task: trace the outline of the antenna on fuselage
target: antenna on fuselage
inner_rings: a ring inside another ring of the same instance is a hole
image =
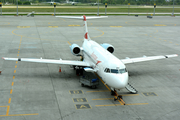
[[[68,18],[79,19],[84,21],[84,26],[83,24],[84,28],[84,39],[86,40],[90,40],[89,33],[88,35],[87,21],[85,20],[90,19],[102,18],[106,18],[109,16],[87,16],[87,17],[84,15],[80,17],[70,16],[55,16],[57,17],[64,18]]]

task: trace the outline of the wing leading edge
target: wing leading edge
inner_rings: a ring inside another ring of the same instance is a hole
[[[28,62],[43,63],[59,64],[68,65],[72,65],[81,66],[90,67],[90,66],[87,62],[81,61],[77,61],[63,60],[59,60],[45,59],[41,59],[27,58],[4,58],[4,57],[1,59],[12,61],[19,61]]]
[[[171,55],[159,56],[155,56],[145,57],[147,56],[137,58],[133,58],[121,59],[121,61],[125,64],[133,63],[146,61],[155,60],[167,58],[175,57],[179,56],[177,54],[173,54]]]

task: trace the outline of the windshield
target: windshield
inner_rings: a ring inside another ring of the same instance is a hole
[[[111,69],[111,73],[119,73],[119,70],[117,69]]]
[[[122,69],[112,69],[106,68],[104,71],[107,73],[111,73],[122,74],[127,72],[126,68]]]
[[[127,72],[127,70],[125,69],[119,69],[119,71],[121,74]]]

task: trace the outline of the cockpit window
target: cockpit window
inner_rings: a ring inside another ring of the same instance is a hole
[[[110,69],[108,67],[107,69],[106,67],[105,72],[110,73]]]
[[[111,69],[111,73],[119,73],[119,70],[117,69]]]
[[[119,69],[119,71],[121,74],[127,72],[126,68],[124,69]]]
[[[107,73],[111,73],[122,74],[127,72],[126,68],[122,69],[111,69],[107,68],[103,71]]]

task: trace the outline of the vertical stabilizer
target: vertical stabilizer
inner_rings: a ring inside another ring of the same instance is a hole
[[[88,30],[87,25],[86,16],[84,14],[83,16],[84,20],[83,18],[84,23],[83,27],[84,25],[84,39],[89,40],[90,40],[90,38],[88,34]]]

